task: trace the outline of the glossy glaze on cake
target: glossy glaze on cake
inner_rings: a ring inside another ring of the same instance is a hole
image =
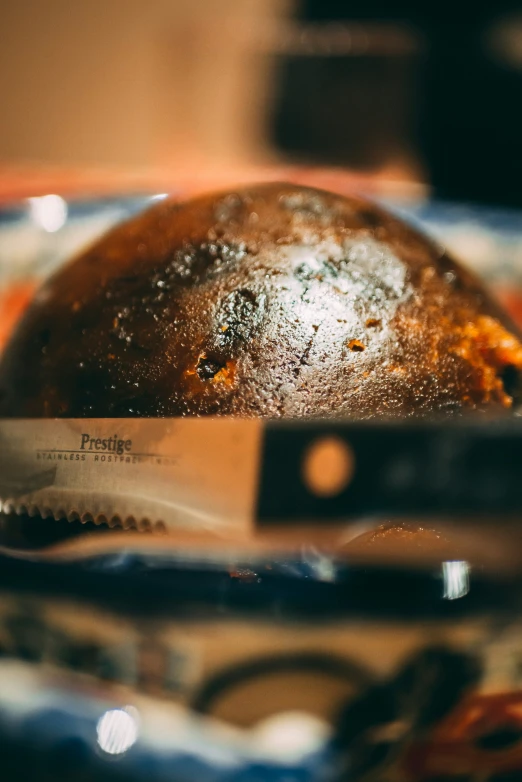
[[[432,412],[510,408],[522,363],[522,347],[517,334],[478,282],[437,246],[400,220],[362,198],[348,198],[305,187],[277,183],[249,187],[181,203],[167,199],[113,230],[52,277],[37,295],[11,339],[0,366],[0,414],[10,416],[124,417],[228,414],[246,416],[407,416]]]

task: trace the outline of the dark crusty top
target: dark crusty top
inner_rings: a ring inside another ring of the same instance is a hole
[[[185,203],[167,199],[116,228],[53,276],[38,294],[13,336],[0,365],[0,415],[15,416],[119,417],[230,414],[245,416],[404,416],[429,412],[509,407],[522,363],[522,347],[512,327],[475,279],[437,246],[406,224],[367,201],[277,182],[199,198]]]

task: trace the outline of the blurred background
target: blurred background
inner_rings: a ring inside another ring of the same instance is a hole
[[[125,171],[232,170],[247,166],[270,166],[289,161],[302,165],[338,166],[391,180],[427,183],[438,197],[512,206],[522,205],[522,3],[509,0],[476,5],[471,12],[455,1],[379,0],[196,0],[90,0],[86,3],[63,0],[2,0],[0,7],[0,88],[2,96],[0,131],[0,174],[29,169]]]

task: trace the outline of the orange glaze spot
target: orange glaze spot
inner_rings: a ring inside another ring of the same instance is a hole
[[[513,366],[522,370],[522,346],[516,337],[509,332],[495,319],[489,316],[479,316],[475,322],[468,322],[458,330],[458,342],[449,348],[449,352],[463,359],[480,372],[480,387],[485,396],[485,401],[490,401],[495,395],[505,407],[510,407],[512,403],[511,397],[505,392],[500,373],[508,366]]]
[[[234,385],[236,366],[236,361],[229,360],[221,370],[212,378],[210,382],[215,384],[220,383],[230,386]]]
[[[202,352],[198,356],[194,365],[192,365],[186,369],[183,374],[188,395],[193,396],[204,392],[205,386],[197,373],[197,368],[198,364],[201,360],[206,358],[206,353]]]
[[[203,392],[206,387],[210,384],[217,385],[233,386],[235,379],[237,362],[232,360],[227,361],[225,365],[213,377],[206,380],[201,379],[197,371],[199,364],[207,358],[206,352],[202,351],[198,356],[194,364],[185,370],[184,375],[187,382],[189,393],[195,394]]]

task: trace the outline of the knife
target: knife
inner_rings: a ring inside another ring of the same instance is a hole
[[[296,530],[312,526],[317,530],[353,524],[366,517],[483,517],[522,516],[522,422],[514,419],[480,423],[437,421],[415,422],[357,422],[346,420],[265,421],[225,418],[0,420],[0,507],[4,512],[27,513],[34,516],[87,520],[143,529],[176,530],[237,540],[257,534]]]

